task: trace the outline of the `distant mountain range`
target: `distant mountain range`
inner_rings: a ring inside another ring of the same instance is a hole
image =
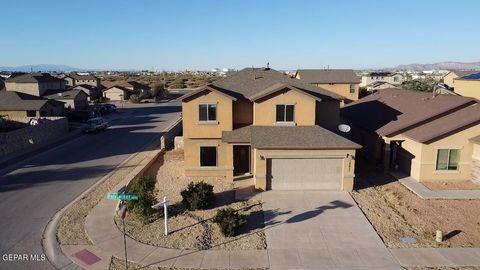
[[[429,70],[480,70],[480,61],[478,62],[463,63],[461,62],[442,62],[431,64],[417,64],[399,65],[395,67],[391,68],[387,68],[387,70],[397,70],[395,71],[408,70],[418,71]]]
[[[54,72],[52,71],[61,72],[66,72],[81,71],[81,69],[64,65],[41,64],[40,64],[38,65],[27,65],[19,66],[15,67],[7,66],[0,67],[0,71],[19,72],[31,72],[29,71],[38,72]]]

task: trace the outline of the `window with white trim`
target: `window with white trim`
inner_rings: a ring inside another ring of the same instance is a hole
[[[199,104],[199,121],[207,122],[208,121],[216,121],[217,119],[217,105],[215,104]]]
[[[459,156],[459,150],[457,149],[438,149],[437,152],[436,170],[457,170],[458,168]]]

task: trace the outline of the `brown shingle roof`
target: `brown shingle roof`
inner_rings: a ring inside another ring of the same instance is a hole
[[[456,131],[462,130],[476,124],[480,123],[480,105],[477,103],[473,105],[444,116],[410,130],[404,133],[404,135],[416,141],[423,143],[428,143],[437,140],[442,137],[446,135],[450,134]]]
[[[76,96],[82,93],[88,96],[89,95],[82,90],[80,89],[73,89],[71,90],[61,91],[55,90],[51,90],[47,91],[45,95],[43,97],[50,99],[61,100],[71,100],[75,99]]]
[[[354,124],[368,130],[373,131],[382,136],[390,136],[402,131],[430,121],[443,115],[451,113],[455,111],[476,103],[475,99],[460,96],[450,95],[438,95],[433,98],[431,93],[392,88],[381,90],[376,93],[349,104],[341,109],[341,115],[349,120]]]
[[[301,80],[308,83],[360,83],[360,78],[356,75],[354,71],[350,69],[301,69],[297,71],[297,73]]]
[[[61,81],[63,80],[50,75],[49,73],[26,73],[28,74],[24,74],[13,77],[6,80],[6,82],[25,83],[29,83],[48,82],[57,81]]]
[[[327,90],[302,82],[301,80],[293,79],[282,73],[272,69],[258,68],[245,68],[226,77],[218,80],[208,85],[209,87],[213,87],[218,91],[220,91],[235,98],[240,98],[251,99],[267,89],[277,86],[281,84],[288,85],[315,96],[319,99],[331,100],[332,99],[341,100],[345,98]],[[183,100],[205,90],[204,88],[200,88],[180,98],[180,100]]]
[[[345,138],[319,126],[249,126],[227,132],[223,132],[221,141],[233,143],[251,143],[252,148],[267,149],[356,149],[361,148],[361,146]]]
[[[0,111],[15,111],[36,110],[40,110],[46,103],[51,103],[55,105],[63,106],[63,102],[52,100],[19,92],[11,91],[0,91]]]

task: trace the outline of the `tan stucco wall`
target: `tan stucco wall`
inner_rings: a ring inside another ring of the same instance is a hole
[[[254,149],[253,173],[254,177],[255,188],[262,190],[266,190],[267,184],[267,157],[284,157],[293,158],[298,157],[325,158],[330,157],[340,158],[344,160],[342,187],[342,190],[349,191],[353,190],[353,184],[355,163],[354,158],[347,158],[347,154],[351,157],[355,157],[355,150],[280,150]]]
[[[220,139],[222,136],[222,131],[232,131],[232,100],[224,95],[214,92],[208,91],[204,91],[197,96],[196,98],[187,100],[182,102],[183,130],[183,134],[184,138],[216,138]],[[217,121],[214,123],[203,123],[199,122],[199,104],[203,103],[213,103],[217,104]]]
[[[184,153],[185,175],[188,176],[211,176],[224,177],[228,180],[233,180],[233,146],[222,142],[221,139],[189,139],[184,137]],[[200,146],[217,146],[217,167],[200,167]]]
[[[5,116],[5,115],[11,118],[12,117],[27,117],[27,112],[25,111],[0,111],[0,115]],[[38,112],[37,113],[38,115]]]
[[[410,176],[420,182],[435,181],[463,181],[471,179],[471,175],[473,148],[473,144],[468,139],[480,134],[480,125],[478,125],[459,132],[450,136],[428,144],[422,144],[405,137],[401,135],[391,138],[393,140],[404,140],[401,147],[414,156],[411,163],[411,167]],[[436,165],[437,153],[438,149],[460,149],[459,169],[455,171],[436,171]]]
[[[124,90],[114,87],[112,88],[107,90],[103,92],[103,96],[108,99],[114,101],[120,101],[123,99],[125,99],[125,96],[126,94]]]
[[[36,83],[24,83],[6,82],[6,87],[7,91],[14,91],[29,94],[31,95],[40,96],[40,92],[39,85]]]
[[[351,84],[355,86],[355,91],[354,93],[350,93],[350,84],[313,84],[316,85],[316,86],[332,92],[342,96],[345,97],[350,100],[355,101],[359,99],[359,84]]]
[[[451,72],[449,72],[449,73],[445,75],[442,79],[444,83],[449,85],[450,86],[454,86],[454,79],[458,78],[458,77],[455,73]]]
[[[316,102],[316,108],[315,123],[318,125],[328,129],[337,131],[338,126],[340,122],[340,102],[336,100],[326,101]]]
[[[475,99],[480,99],[480,80],[454,80],[454,92],[459,94],[463,96],[477,98]]]
[[[40,111],[44,111],[45,112],[45,116],[57,116],[64,112],[63,107],[59,106],[51,106],[50,104],[46,104],[38,111],[36,111],[36,116],[34,117],[40,117],[41,115]],[[7,116],[11,118],[14,117],[22,117],[20,118],[28,117],[27,115],[27,111],[0,111],[0,115],[9,115]]]
[[[472,181],[477,182],[475,183],[480,183],[480,144],[475,144],[473,145],[472,164]]]
[[[243,125],[248,124],[253,124],[253,102],[251,102],[247,100],[238,100],[233,102],[233,124],[239,124]]]
[[[254,125],[263,125],[270,126],[276,124],[276,104],[294,104],[294,121],[297,126],[302,126],[315,125],[315,100],[311,97],[294,90],[287,90],[285,91],[280,91],[266,98],[259,100],[254,103]]]

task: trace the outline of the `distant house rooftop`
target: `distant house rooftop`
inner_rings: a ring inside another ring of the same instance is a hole
[[[462,76],[461,78],[457,78],[457,80],[480,80],[480,72],[475,72],[477,73],[472,73],[468,75]]]
[[[413,139],[422,142],[428,141],[448,133],[452,131],[469,125],[480,120],[480,109],[475,99],[460,96],[443,94],[432,97],[432,93],[392,88],[379,91],[371,95],[349,104],[340,110],[342,117],[349,119],[357,125],[367,130],[375,132],[382,136],[393,136],[402,132]]]
[[[92,75],[80,75],[76,74],[72,73],[74,74],[67,74],[66,77],[68,77],[72,78],[76,80],[98,80],[98,78]]]
[[[396,73],[388,72],[372,72],[367,76],[376,77],[387,77],[392,76]]]
[[[53,76],[48,73],[26,73],[28,74],[17,75],[19,76],[12,77],[6,80],[7,84],[8,82],[23,83],[30,83],[49,82],[60,81],[62,80]]]
[[[12,91],[0,91],[0,111],[12,111],[35,110],[39,110],[47,103],[53,103],[62,104],[63,107],[63,102],[56,101],[54,100],[50,100],[46,98],[35,96],[23,93]]]
[[[297,76],[303,81],[307,83],[319,83],[317,84],[326,83],[360,83],[360,78],[356,75],[354,71],[350,69],[301,69],[297,71]]]
[[[67,100],[68,99],[75,99],[76,96],[82,92],[86,95],[88,96],[89,95],[82,90],[78,89],[73,89],[71,90],[63,91],[59,91],[51,90],[47,91],[44,97],[50,99],[63,99]]]

